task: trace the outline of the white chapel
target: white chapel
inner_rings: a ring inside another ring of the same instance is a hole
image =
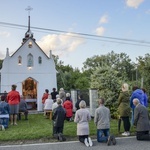
[[[30,29],[30,16],[28,16],[28,29],[23,39],[20,47],[10,56],[9,51],[7,47],[6,55],[3,61],[2,68],[0,71],[1,78],[0,79],[0,92],[3,93],[4,91],[9,92],[11,89],[11,85],[16,83],[17,87],[17,91],[19,91],[20,95],[23,95],[28,104],[29,109],[37,109],[37,111],[42,111],[42,99],[41,101],[42,96],[45,91],[45,89],[49,89],[50,93],[54,87],[57,89],[57,82],[55,65],[54,61],[51,50],[48,57],[41,48],[37,45],[36,41],[33,37],[33,34]]]

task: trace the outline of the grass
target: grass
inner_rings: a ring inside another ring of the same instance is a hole
[[[9,125],[9,128],[4,131],[0,131],[0,141],[9,141],[28,140],[35,140],[42,139],[54,140],[53,136],[52,135],[52,127],[53,129],[52,123],[53,122],[48,119],[45,119],[43,115],[44,114],[29,114],[29,120],[25,121],[24,118],[24,116],[22,116],[22,120],[18,121],[18,126],[13,126]],[[64,135],[66,136],[67,140],[76,139],[77,139],[76,132],[76,123],[72,122],[69,122],[65,121],[64,128]],[[116,120],[111,120],[111,125],[110,132],[116,136],[120,136],[118,133],[118,121]],[[89,123],[90,127],[90,136],[95,137],[96,137],[96,127],[94,124],[93,118]],[[121,127],[121,131],[123,132],[123,127]],[[133,132],[134,130],[132,127],[131,131]]]

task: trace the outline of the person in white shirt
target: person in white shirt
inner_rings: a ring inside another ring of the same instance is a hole
[[[49,114],[46,113],[46,111],[52,111],[53,99],[52,101],[51,95],[48,95],[48,97],[45,101],[44,106],[44,111],[48,119]]]

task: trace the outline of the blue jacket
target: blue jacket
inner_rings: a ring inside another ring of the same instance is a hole
[[[145,106],[144,99],[144,92],[140,89],[136,89],[136,90],[132,92],[132,94],[130,98],[130,106],[133,110],[135,107],[133,103],[133,99],[135,98],[139,99],[140,103]]]
[[[9,104],[4,101],[1,101],[0,104],[0,115],[10,114],[8,113],[10,113],[10,109]]]
[[[148,107],[148,97],[146,93],[144,93],[144,106],[147,107]]]

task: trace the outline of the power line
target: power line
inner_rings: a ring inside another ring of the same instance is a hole
[[[69,36],[80,38],[81,38],[85,37],[86,39],[97,40],[108,42],[112,42],[121,44],[125,44],[136,45],[150,47],[150,42],[146,41],[143,41],[131,39],[118,38],[114,37],[102,36],[90,34],[77,32],[68,32],[73,35],[66,35]],[[38,31],[38,32],[41,31],[46,31],[47,33],[52,32],[57,33],[55,32],[60,33],[69,33],[66,31],[52,29],[48,29],[39,27],[30,27],[32,28]],[[5,27],[8,26],[15,28],[22,29],[22,28],[26,28],[29,26],[15,24],[3,22],[0,22],[0,25]],[[78,36],[79,35],[81,36]]]

